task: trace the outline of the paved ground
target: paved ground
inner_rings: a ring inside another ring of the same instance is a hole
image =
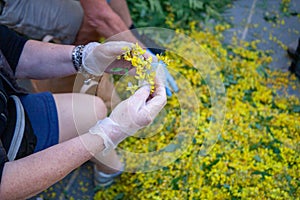
[[[272,50],[273,61],[270,66],[273,69],[287,70],[290,62],[286,54],[286,50],[282,48],[282,44],[288,45],[297,40],[300,36],[300,18],[296,16],[283,14],[280,9],[280,4],[281,0],[237,0],[234,4],[225,14],[226,18],[234,25],[232,29],[228,30],[225,34],[226,38],[225,43],[230,42],[232,36],[236,34],[239,39],[250,41],[258,39],[262,40],[262,43],[258,47],[265,50]],[[44,192],[31,199],[93,199],[94,193],[94,187],[92,183],[92,172],[91,163],[86,163],[86,164],[74,171],[60,182],[55,185]],[[291,5],[290,10],[294,13],[300,13],[300,0],[291,0]],[[289,91],[293,94],[299,94],[300,84],[298,89]]]
[[[290,6],[287,13],[282,12],[281,5],[281,0],[237,0],[234,4],[232,8],[225,13],[226,18],[234,25],[233,28],[225,32],[225,43],[230,43],[232,36],[236,35],[238,39],[247,41],[260,40],[262,42],[258,44],[258,48],[260,49],[269,51],[274,61],[268,66],[272,69],[286,71],[287,71],[291,61],[288,57],[284,47],[289,46],[292,44],[297,46],[298,40],[300,37],[300,18],[297,14],[300,16],[300,0],[291,0]],[[296,95],[300,97],[300,84],[298,80],[296,83],[299,87],[295,90],[289,87],[289,95]]]

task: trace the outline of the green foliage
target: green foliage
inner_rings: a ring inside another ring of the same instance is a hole
[[[205,21],[210,19],[219,20],[223,20],[221,16],[225,9],[233,0],[190,0],[186,1],[178,0],[127,0],[128,5],[134,22],[137,27],[144,27],[155,26],[159,27],[172,28],[165,24],[166,18],[171,15],[174,17],[175,27],[178,28],[184,28],[188,27],[190,21]]]

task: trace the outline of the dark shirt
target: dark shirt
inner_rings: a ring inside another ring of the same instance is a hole
[[[0,59],[6,59],[9,65],[14,73],[20,57],[27,39],[20,36],[6,27],[7,26],[0,25],[0,49],[3,54],[5,58]],[[10,121],[9,120],[10,113],[7,109],[7,101],[8,97],[4,88],[5,88],[3,81],[0,76],[0,90],[1,94],[0,99],[0,128],[0,182],[1,180],[2,174],[5,162],[9,161],[8,160],[7,155],[7,148],[3,147],[11,145],[7,143],[7,140],[3,140],[4,136],[7,137],[11,137],[12,132],[8,131],[7,133],[7,127]],[[2,70],[1,73],[2,75]]]
[[[16,67],[18,63],[19,59],[25,44],[28,39],[27,39],[24,37],[19,36],[18,34],[11,30],[6,27],[7,26],[0,25],[0,48],[5,57],[8,62],[10,66],[13,70],[15,72]]]

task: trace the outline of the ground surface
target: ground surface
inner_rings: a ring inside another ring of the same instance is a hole
[[[287,70],[290,62],[285,50],[281,45],[288,45],[296,41],[300,35],[300,25],[298,16],[287,16],[280,10],[280,0],[239,0],[234,2],[233,6],[225,13],[225,17],[233,24],[233,28],[226,31],[225,33],[225,43],[230,43],[233,35],[235,35],[240,39],[248,41],[261,40],[261,42],[258,47],[265,50],[272,50],[271,54],[273,58],[273,61],[270,65],[271,68],[276,69]],[[87,163],[74,171],[61,181],[42,193],[30,199],[93,199],[94,195],[94,188],[92,180],[93,173],[92,172],[91,163]],[[300,12],[300,0],[291,0],[290,10]],[[295,90],[290,89],[290,93],[300,95],[300,86]]]
[[[300,36],[300,24],[298,16],[289,16],[281,11],[280,4],[281,0],[239,0],[234,3],[234,6],[225,13],[226,18],[234,25],[233,28],[228,30],[224,33],[225,37],[225,43],[230,43],[233,36],[236,35],[238,39],[248,41],[261,40],[261,42],[257,45],[259,49],[268,50],[272,56],[273,60],[269,67],[272,69],[278,69],[283,71],[287,71],[290,64],[290,60],[283,46],[283,45],[296,47],[298,39]],[[297,13],[300,11],[300,1],[295,0],[291,0],[290,7],[290,11]],[[295,94],[299,96],[299,86],[297,91],[290,89],[290,94]]]

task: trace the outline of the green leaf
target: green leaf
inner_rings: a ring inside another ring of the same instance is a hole
[[[254,160],[258,161],[256,162],[261,162],[261,160],[260,156],[256,155],[252,158],[254,158]]]
[[[260,175],[263,177],[260,179],[264,180],[265,178],[265,176],[270,176],[272,175],[264,171],[260,171],[256,170],[257,171],[254,171],[250,174],[253,175]]]
[[[255,144],[252,144],[249,148],[250,151],[257,149],[262,146],[262,142],[261,141]]]
[[[293,105],[292,110],[292,111],[296,113],[300,113],[300,105]]]
[[[121,193],[117,194],[114,198],[114,200],[120,200],[124,198],[124,193]]]
[[[289,175],[285,175],[285,177],[289,184],[292,180],[292,177]]]
[[[158,184],[162,184],[163,182],[164,181],[160,178],[157,179]]]
[[[162,8],[159,0],[148,0],[148,1],[150,5],[150,10],[153,12],[158,12],[159,14],[163,14],[163,10]]]
[[[229,190],[230,189],[230,185],[226,184],[224,184],[223,187]]]
[[[114,72],[119,72],[123,71],[123,68],[112,68],[111,71]]]
[[[263,78],[268,78],[269,76],[266,70],[266,66],[264,65],[260,65],[262,66],[259,66],[256,70],[259,75],[265,77]]]
[[[194,145],[197,144],[197,140],[194,136],[192,139],[192,142]]]
[[[204,9],[204,3],[201,1],[195,1],[194,9],[199,9],[200,10]]]
[[[256,122],[255,125],[256,128],[260,130],[262,130],[262,127],[260,123]]]
[[[177,148],[181,147],[177,144],[170,144],[164,148],[164,151],[167,152],[173,152],[177,150]]]
[[[155,151],[157,146],[157,142],[155,141],[150,141],[148,147],[148,151],[151,151],[149,152]]]
[[[180,177],[176,177],[178,178],[174,178],[171,182],[172,186],[172,189],[177,190],[179,190],[178,182],[180,179]]]

